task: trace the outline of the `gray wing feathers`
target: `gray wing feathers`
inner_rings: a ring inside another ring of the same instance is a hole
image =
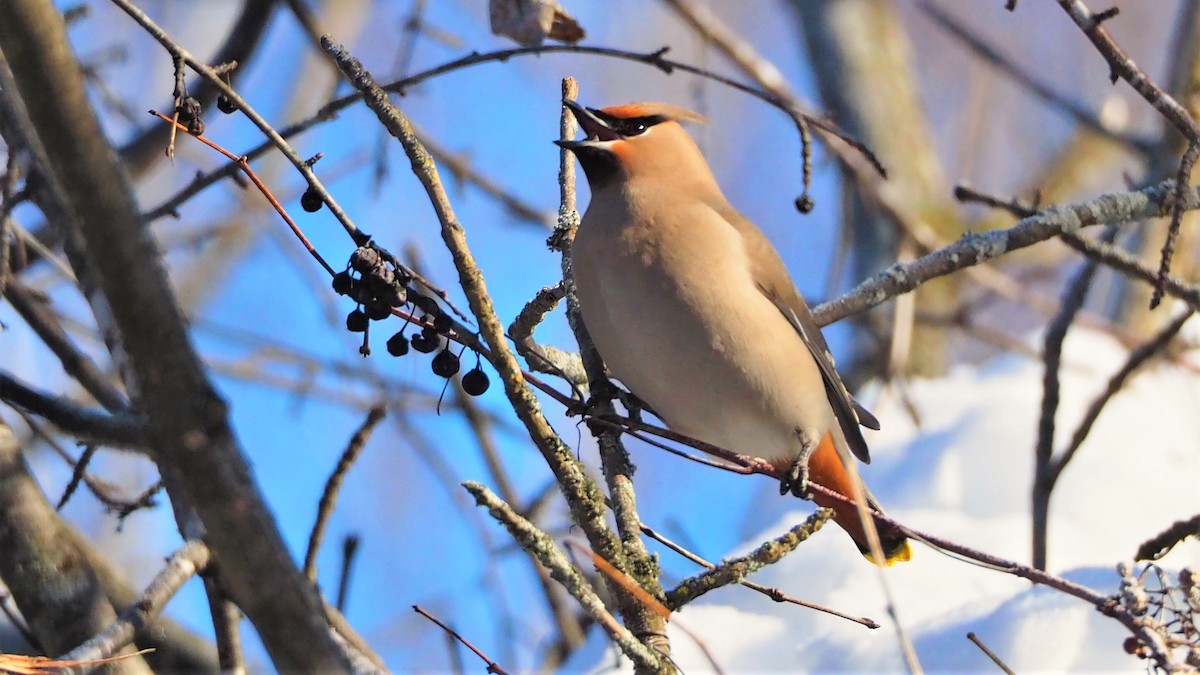
[[[829,401],[848,444],[855,457],[866,463],[870,463],[869,450],[859,427],[860,423],[872,429],[879,429],[879,421],[851,397],[834,368],[832,355],[809,309],[801,302],[798,307],[785,306],[768,294],[800,335],[814,359],[822,376]]]

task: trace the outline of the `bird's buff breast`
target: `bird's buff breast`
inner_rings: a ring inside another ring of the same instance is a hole
[[[831,413],[820,392],[805,392],[796,387],[796,368],[815,367],[804,345],[782,316],[732,262],[741,243],[731,237],[728,247],[696,249],[679,242],[666,254],[663,249],[610,237],[603,241],[591,240],[583,227],[575,244],[574,266],[581,313],[595,345],[614,376],[653,408],[673,430],[734,451],[771,459],[793,454],[799,449],[795,428],[822,434],[828,427]],[[705,251],[722,251],[721,255],[705,261]]]

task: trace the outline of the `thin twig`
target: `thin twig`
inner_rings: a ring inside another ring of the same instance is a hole
[[[1141,561],[1146,560],[1159,560],[1164,556],[1176,545],[1189,536],[1200,538],[1200,514],[1189,519],[1177,521],[1161,533],[1143,543],[1138,549],[1135,555],[1135,560]]]
[[[1126,80],[1133,89],[1193,144],[1200,143],[1200,127],[1183,106],[1153,81],[1124,51],[1112,38],[1102,24],[1103,18],[1091,12],[1082,0],[1057,0],[1059,4],[1093,44],[1110,67],[1110,78],[1115,82],[1117,78]]]
[[[1057,478],[1051,469],[1055,431],[1055,422],[1059,404],[1061,352],[1066,335],[1076,316],[1082,307],[1099,263],[1093,259],[1088,259],[1068,282],[1059,313],[1049,325],[1044,338],[1043,355],[1044,366],[1043,391],[1035,450],[1034,486],[1032,492],[1033,531],[1032,536],[1033,566],[1039,569],[1046,569],[1048,515],[1049,501]],[[1103,239],[1111,243],[1117,233],[1116,226],[1108,226]]]
[[[953,244],[903,265],[893,265],[835,300],[821,304],[812,310],[819,324],[824,325],[871,308],[899,294],[911,291],[930,279],[949,274],[1057,236],[1075,234],[1081,228],[1102,223],[1124,223],[1171,214],[1173,181],[1166,181],[1139,191],[1107,194],[1076,204],[1051,206],[1021,220],[1010,228],[966,235]],[[1200,207],[1200,188],[1188,187],[1182,202],[1184,209],[1191,210]]]
[[[100,446],[93,444],[87,444],[79,459],[73,468],[72,475],[57,504],[54,510],[61,511],[74,493],[86,475],[88,465],[94,456]]]
[[[613,518],[626,556],[611,561],[598,557],[634,582],[629,586],[618,584],[624,591],[616,593],[618,606],[627,626],[657,652],[667,655],[671,649],[666,635],[667,616],[657,609],[665,593],[661,583],[659,566],[649,553],[640,534],[636,495],[632,479],[635,469],[619,434],[599,426],[589,426],[596,439]],[[617,391],[607,377],[604,364],[583,322],[572,268],[571,249],[580,221],[577,202],[573,154],[563,148],[559,158],[560,224],[552,238],[554,248],[560,251],[567,319],[579,347],[581,359],[592,395],[588,407],[593,414],[602,416],[614,414],[613,399]],[[564,105],[560,119],[560,140],[570,140],[576,135],[576,119]],[[570,77],[563,79],[561,90],[565,101],[578,98],[578,83]],[[602,564],[597,569],[606,570]]]
[[[1176,242],[1181,228],[1184,211],[1182,205],[1184,192],[1190,181],[1193,167],[1200,152],[1200,141],[1192,141],[1181,158],[1175,178],[1174,202],[1167,235],[1162,246],[1158,274],[1150,302],[1150,309],[1156,308],[1162,300],[1170,270],[1171,261],[1175,251]]]
[[[969,632],[966,637],[973,643],[1007,675],[1015,675],[1015,673],[995,654],[978,638],[974,632]]]
[[[220,587],[219,576],[216,572],[217,565],[210,565],[204,574],[204,584],[212,621],[220,669],[223,674],[234,675],[243,675],[246,671],[243,654],[240,626],[241,618],[241,611],[226,595]]]
[[[345,476],[364,447],[374,429],[385,416],[386,408],[380,404],[369,411],[365,420],[352,437],[327,481],[318,505],[317,516],[310,534],[303,567],[304,574],[310,582],[315,584],[317,579],[317,564],[316,560],[323,538],[325,529],[334,507],[341,486]]]
[[[966,26],[937,4],[928,0],[921,0],[917,5],[927,16],[944,29],[945,33],[958,41],[985,62],[1011,78],[1025,89],[1046,103],[1064,113],[1078,124],[1105,137],[1128,146],[1143,156],[1151,154],[1153,144],[1147,139],[1125,134],[1082,105],[1069,99],[1051,86],[1041,81],[1035,74],[1024,69]]]
[[[1120,391],[1130,377],[1134,374],[1151,358],[1165,350],[1184,325],[1194,314],[1194,310],[1189,309],[1163,328],[1151,339],[1130,353],[1125,364],[1109,379],[1105,389],[1091,404],[1073,435],[1069,445],[1052,463],[1051,470],[1055,479],[1060,475],[1065,467],[1073,458],[1088,435],[1092,427],[1109,401]]]
[[[438,619],[418,605],[412,605],[413,610],[438,626],[449,635],[454,638],[478,656],[487,666],[487,672],[499,675],[508,675],[506,671],[477,647],[452,628]]]
[[[743,582],[749,575],[766,566],[777,562],[822,528],[833,513],[828,509],[819,509],[802,523],[793,527],[783,535],[766,542],[747,555],[729,559],[716,566],[706,565],[708,571],[684,580],[666,593],[667,604],[671,609],[676,610],[709,592],[728,585]]]
[[[344,614],[347,607],[353,564],[356,560],[361,541],[359,535],[354,532],[345,536],[342,543],[342,565],[339,575],[338,590],[336,598],[336,606],[339,612]]]
[[[64,432],[83,440],[119,449],[138,450],[144,448],[143,421],[141,417],[130,413],[106,414],[91,408],[85,408],[67,399],[38,390],[17,379],[6,371],[0,371],[0,401],[46,419]]]
[[[268,188],[251,168],[246,158],[237,156],[202,135],[193,135],[194,138],[228,158],[244,173],[264,196],[288,226],[299,241],[311,255],[332,277],[335,273],[334,269],[324,259]],[[172,124],[182,130],[187,131],[186,127],[157,111],[151,110],[150,114]]]

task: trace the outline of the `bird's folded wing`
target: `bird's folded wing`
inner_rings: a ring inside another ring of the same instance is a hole
[[[833,358],[811,311],[796,288],[781,259],[764,235],[751,222],[734,212],[721,214],[742,234],[750,258],[753,262],[752,274],[760,290],[779,310],[794,328],[809,350],[821,373],[829,402],[850,449],[857,458],[865,463],[871,462],[868,449],[859,424],[878,430],[880,425],[875,417],[852,398],[835,369]]]

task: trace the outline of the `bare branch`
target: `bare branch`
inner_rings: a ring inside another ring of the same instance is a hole
[[[499,675],[507,675],[507,672],[494,661],[478,648],[456,631],[438,619],[418,605],[413,605],[413,610],[438,626],[448,634],[472,651],[477,656],[487,664],[487,672]]]
[[[141,417],[132,413],[109,414],[80,406],[64,398],[43,392],[24,383],[5,371],[0,371],[0,401],[48,420],[62,431],[86,442],[99,444],[114,448],[141,451],[146,448],[145,423]]]
[[[1167,181],[1138,191],[1106,194],[1085,202],[1049,207],[1021,220],[1010,228],[966,235],[953,244],[906,264],[896,264],[860,284],[843,296],[814,308],[813,312],[819,324],[825,325],[876,306],[899,294],[911,291],[930,279],[949,274],[1060,235],[1074,235],[1081,228],[1102,223],[1126,223],[1149,218],[1165,217],[1171,213],[1173,182]],[[1185,211],[1200,208],[1200,188],[1188,187],[1180,203]]]
[[[332,511],[343,480],[366,443],[375,427],[382,421],[386,413],[386,407],[378,405],[370,410],[365,420],[349,441],[334,470],[329,477],[319,502],[317,516],[310,535],[304,561],[303,570],[309,582],[315,584],[317,579],[317,568],[316,557],[323,539],[324,531]]]
[[[207,546],[200,541],[188,541],[169,558],[166,565],[149,585],[137,601],[124,610],[118,618],[101,632],[59,658],[66,661],[90,661],[108,658],[115,655],[133,640],[136,632],[144,628],[160,613],[167,603],[188,579],[205,568],[209,563],[211,554]],[[82,675],[91,671],[89,667],[80,667],[71,671]]]

